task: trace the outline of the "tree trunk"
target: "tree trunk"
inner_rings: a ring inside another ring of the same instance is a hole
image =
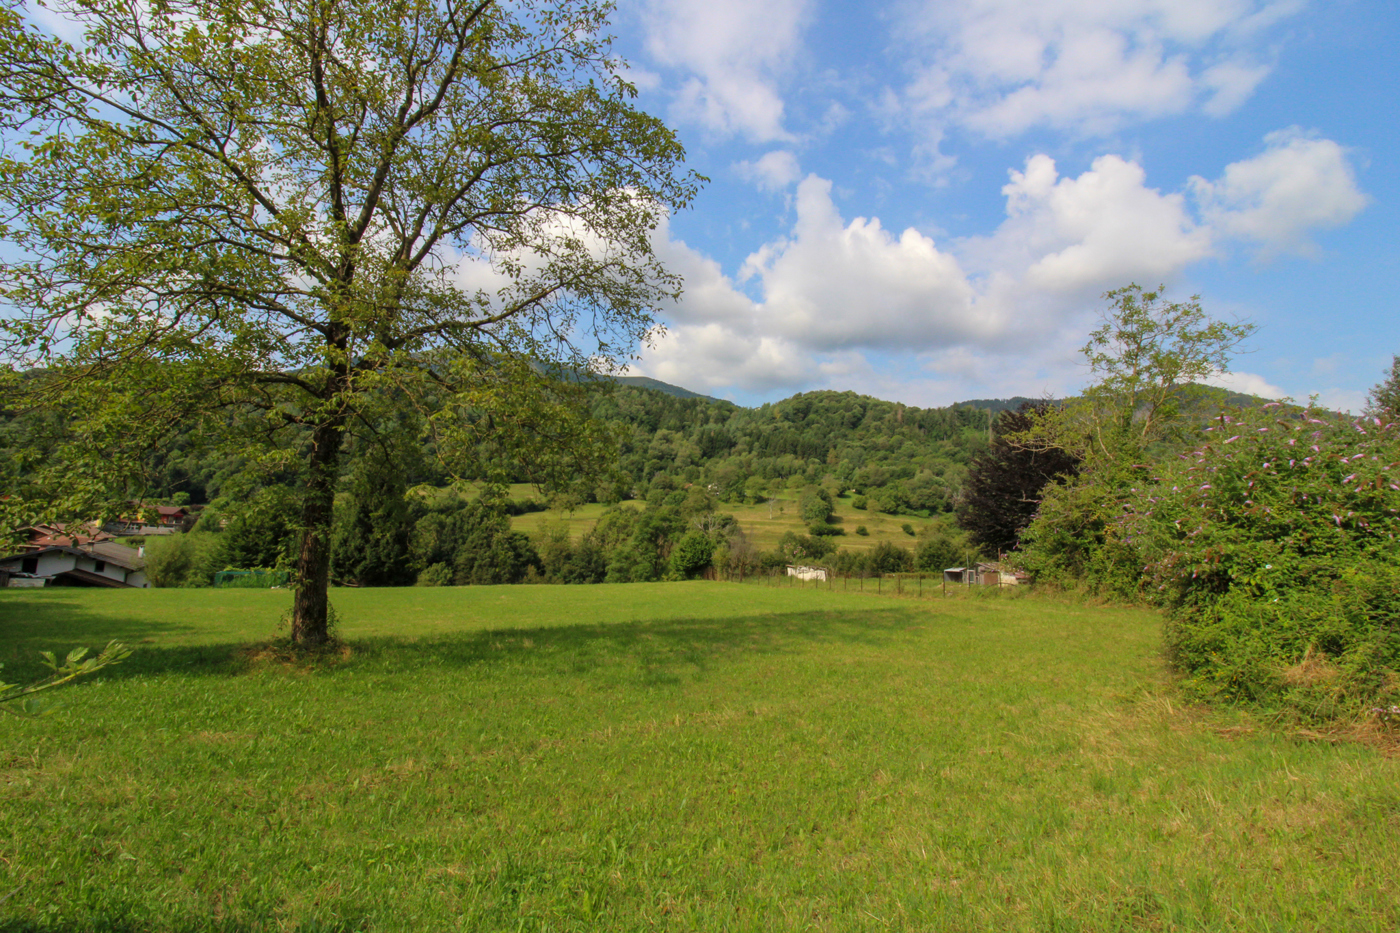
[[[334,498],[343,434],[343,419],[337,417],[315,427],[302,515],[301,543],[296,565],[296,585],[290,634],[294,643],[303,646],[317,646],[329,641],[328,611],[329,607],[328,591],[331,554],[331,536]]]

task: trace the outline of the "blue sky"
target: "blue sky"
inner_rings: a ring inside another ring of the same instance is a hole
[[[639,358],[633,371],[749,405],[817,388],[850,389],[918,405],[940,405],[967,398],[1073,393],[1086,379],[1077,352],[1097,319],[1103,291],[1132,282],[1167,285],[1169,298],[1200,294],[1209,313],[1260,325],[1222,385],[1356,409],[1400,347],[1397,205],[1400,6],[1388,0],[985,0],[860,3],[831,0],[622,0],[615,21],[618,51],[627,58],[643,105],[679,130],[694,168],[712,179],[693,206],[658,233],[656,247],[686,280],[686,295],[664,315],[669,332]]]

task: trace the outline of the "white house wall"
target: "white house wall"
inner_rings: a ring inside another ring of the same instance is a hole
[[[78,569],[137,587],[145,587],[149,586],[143,571],[130,571],[108,560],[101,571],[96,569],[97,559],[87,555],[78,556],[59,551],[38,554],[36,558],[38,562],[35,574],[40,577],[51,577],[68,570]],[[16,557],[0,563],[0,568],[15,573],[21,573],[24,557]]]

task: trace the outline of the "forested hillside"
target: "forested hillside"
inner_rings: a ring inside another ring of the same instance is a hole
[[[990,412],[960,405],[923,410],[848,392],[811,392],[749,410],[727,402],[677,398],[648,390],[620,387],[597,401],[597,416],[625,425],[627,429],[617,466],[637,493],[664,476],[679,484],[705,483],[723,502],[758,499],[778,488],[822,484],[868,496],[873,507],[889,513],[947,511],[965,476],[966,463],[986,446]]]
[[[821,484],[869,497],[872,507],[890,513],[948,511],[964,478],[967,463],[986,446],[991,408],[961,405],[922,409],[846,392],[811,392],[753,409],[702,396],[680,397],[674,387],[656,388],[619,384],[596,389],[592,405],[594,416],[619,428],[620,440],[613,474],[581,478],[578,491],[583,499],[610,502],[644,497],[651,486],[705,485],[722,501],[760,500],[779,489]],[[146,497],[202,503],[250,492],[249,488],[295,482],[294,471],[262,471],[251,483],[246,474],[252,465],[244,453],[219,438],[188,430],[169,437],[165,445],[149,454],[149,475],[132,487]],[[395,468],[409,486],[445,486],[451,479],[437,460],[430,435],[396,454]],[[16,450],[22,433],[32,443],[35,424],[15,424],[12,413],[0,413],[0,442]],[[527,471],[517,465],[509,476],[513,482],[528,482]],[[354,443],[351,463],[372,444]]]

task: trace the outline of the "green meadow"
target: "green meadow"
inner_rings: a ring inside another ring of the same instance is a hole
[[[63,707],[44,719],[0,717],[0,931],[581,931],[586,930],[1393,931],[1400,927],[1400,761],[1376,745],[1303,739],[1241,715],[1183,706],[1161,659],[1155,614],[981,590],[919,600],[808,588],[695,582],[612,586],[335,590],[343,650],[304,660],[266,645],[290,599],[281,591],[0,591],[0,643],[7,681],[40,675],[35,652],[122,639],[138,649],[130,659],[62,692]]]

